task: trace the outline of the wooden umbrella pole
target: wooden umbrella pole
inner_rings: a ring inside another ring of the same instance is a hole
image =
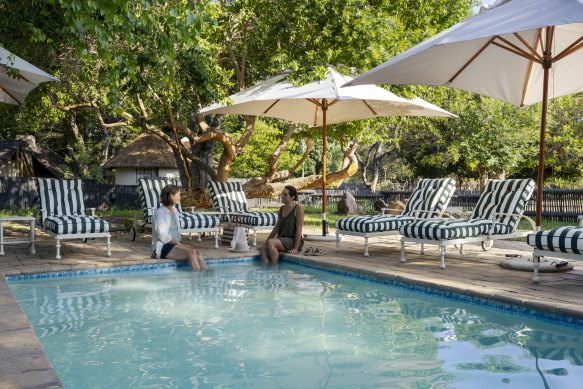
[[[547,111],[548,89],[548,80],[549,68],[544,66],[543,95],[541,125],[539,145],[539,161],[537,183],[536,213],[536,221],[537,230],[540,229],[542,218],[542,202],[544,178],[545,142],[546,144],[546,123]]]
[[[323,212],[322,227],[322,235],[326,236],[328,232],[328,228],[326,218],[326,114],[328,107],[326,98],[322,100],[323,121],[323,172],[322,195]]]
[[[555,30],[551,27],[547,27],[546,32],[546,41],[542,64],[543,68],[543,87],[542,106],[541,125],[539,145],[539,161],[537,183],[536,214],[535,222],[537,231],[539,230],[542,222],[542,213],[544,174],[545,148],[546,140],[546,128],[547,116],[548,94],[549,71],[552,66],[552,57],[551,50],[553,30]]]

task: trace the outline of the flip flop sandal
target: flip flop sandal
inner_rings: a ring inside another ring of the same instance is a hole
[[[561,262],[557,262],[555,265],[556,268],[561,268],[567,266],[569,263],[566,261],[559,261]]]
[[[327,253],[325,252],[327,251],[324,251],[318,248],[317,248],[313,251],[312,255],[315,256],[321,256]]]
[[[311,247],[309,247],[304,251],[304,255],[313,255],[314,251],[315,250]]]

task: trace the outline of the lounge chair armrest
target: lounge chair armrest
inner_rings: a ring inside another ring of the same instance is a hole
[[[412,212],[413,217],[416,219],[425,219],[418,216],[421,213],[428,213],[432,215],[435,215],[439,217],[443,212],[439,211],[431,210],[416,210]],[[430,219],[431,217],[431,216],[429,217]]]
[[[185,208],[190,210],[189,211],[189,212],[194,213],[195,211],[196,206],[189,206]]]
[[[382,207],[380,211],[380,213],[381,215],[385,213],[385,211],[398,211],[402,213],[405,210],[403,209],[399,209],[384,207]]]
[[[222,215],[222,213],[221,212],[209,211],[198,211],[200,212],[196,212],[196,214],[205,215]]]
[[[91,216],[94,217],[95,217],[95,208],[86,208],[86,212],[87,210],[91,211]]]
[[[536,230],[536,224],[533,219],[529,217],[522,214],[502,213],[495,213],[491,220],[492,222],[488,234],[489,235],[495,223],[499,216],[505,216],[518,217],[517,225],[518,227],[518,224],[522,218],[526,219],[530,224],[533,232]]]

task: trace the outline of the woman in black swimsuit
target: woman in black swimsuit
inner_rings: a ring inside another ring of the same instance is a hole
[[[297,198],[297,190],[292,186],[286,186],[283,191],[281,198],[283,205],[279,210],[278,219],[276,224],[266,241],[260,250],[262,263],[266,264],[270,263],[278,263],[280,252],[286,252],[292,254],[299,252],[303,248],[302,230],[304,219],[304,211],[302,205],[296,204]]]

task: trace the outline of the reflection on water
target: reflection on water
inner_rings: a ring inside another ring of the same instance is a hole
[[[391,287],[286,264],[276,269],[245,265],[218,265],[203,273],[172,269],[95,277],[86,277],[10,283],[65,386],[71,388],[186,387],[313,388],[398,387],[408,388],[443,387],[454,388],[533,387],[576,388],[583,378],[583,334],[574,330]]]

